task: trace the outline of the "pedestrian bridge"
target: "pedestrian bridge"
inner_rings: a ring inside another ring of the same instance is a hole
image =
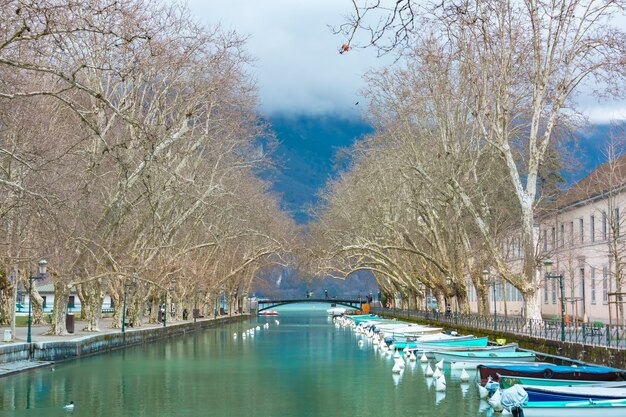
[[[302,299],[279,299],[269,300],[271,299],[258,300],[258,312],[289,304],[300,303],[327,303],[330,305],[341,306],[350,308],[361,309],[362,304],[368,301],[365,299],[355,299],[317,298],[306,298]]]

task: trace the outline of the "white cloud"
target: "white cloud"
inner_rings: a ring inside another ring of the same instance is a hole
[[[333,34],[328,26],[337,26],[344,22],[344,17],[351,13],[352,2],[348,0],[189,0],[189,6],[199,20],[210,25],[220,24],[226,29],[232,29],[243,35],[250,35],[246,50],[256,59],[253,70],[259,90],[260,110],[265,113],[286,112],[351,114],[366,106],[359,92],[365,87],[362,76],[369,69],[391,64],[393,57],[377,58],[374,48],[355,50],[341,56],[338,52],[339,47],[345,40],[342,36]],[[604,122],[614,119],[626,119],[626,100],[601,103],[583,92],[578,99],[579,106],[593,122]],[[356,101],[362,101],[358,107],[353,106]]]
[[[221,23],[224,28],[236,30],[240,35],[250,35],[247,49],[256,60],[253,70],[256,76],[262,112],[332,112],[355,112],[354,103],[361,100],[360,91],[364,86],[362,75],[370,68],[391,62],[391,58],[377,59],[374,49],[356,50],[342,55],[338,54],[339,46],[346,40],[342,36],[333,34],[327,25],[337,26],[342,23],[345,15],[350,13],[352,2],[344,0],[189,0],[189,6],[199,20],[210,25]]]

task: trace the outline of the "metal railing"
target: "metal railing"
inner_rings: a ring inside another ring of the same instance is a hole
[[[495,324],[493,316],[480,316],[476,314],[444,313],[436,311],[373,307],[371,311],[375,313],[392,315],[399,318],[429,320],[483,330],[515,334],[556,341],[561,341],[561,329],[560,320],[526,320],[520,317],[495,316]],[[607,325],[595,323],[565,323],[565,342],[577,343],[621,349],[626,349],[626,327],[619,325]]]

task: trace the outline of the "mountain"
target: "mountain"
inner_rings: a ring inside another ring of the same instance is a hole
[[[318,200],[317,194],[322,189],[329,178],[336,173],[335,165],[335,156],[338,150],[351,146],[355,140],[364,136],[372,131],[371,127],[361,119],[337,117],[330,115],[274,115],[267,119],[278,140],[278,145],[273,157],[278,161],[280,168],[274,179],[274,190],[281,195],[284,209],[291,214],[298,224],[305,224],[309,219],[307,208],[316,204]]]

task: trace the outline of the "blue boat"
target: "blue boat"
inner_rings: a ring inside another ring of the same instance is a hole
[[[505,375],[509,377],[540,378],[548,380],[553,379],[577,381],[621,381],[626,380],[626,372],[619,369],[597,366],[570,366],[546,364],[523,364],[518,365],[499,365],[478,366],[481,380],[486,381],[490,375],[493,380],[498,380],[498,375]]]

